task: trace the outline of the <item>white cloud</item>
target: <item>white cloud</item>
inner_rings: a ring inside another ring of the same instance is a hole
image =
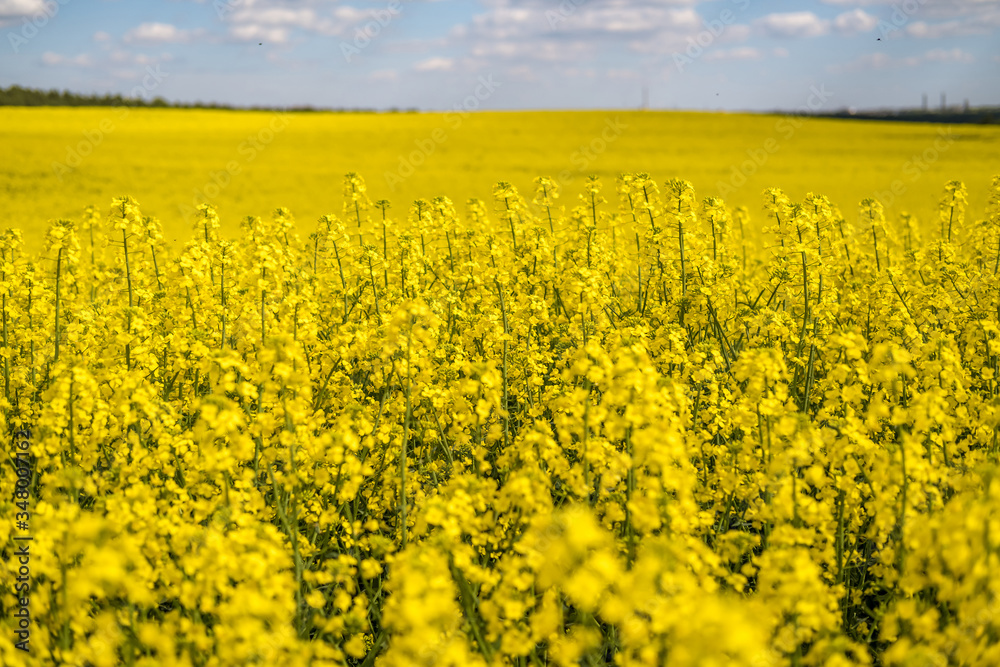
[[[350,6],[338,6],[333,11],[333,17],[340,22],[356,25],[368,19],[372,16],[372,12],[360,9]]]
[[[494,0],[488,4],[488,11],[474,17],[470,23],[454,27],[450,34],[451,40],[468,42],[470,49],[505,52],[507,59],[532,60],[539,56],[548,61],[568,60],[552,51],[551,47],[592,55],[605,48],[624,43],[630,49],[645,53],[669,54],[686,46],[685,37],[695,38],[701,30],[707,32],[703,18],[692,6],[694,1],[665,2],[654,0],[635,0],[629,3],[618,0],[594,0],[557,3],[550,0]],[[713,40],[730,42],[744,38],[749,31],[745,25],[724,26],[721,35],[710,36]]]
[[[556,29],[583,30],[608,33],[643,33],[669,31],[696,32],[704,28],[701,18],[693,8],[666,8],[656,5],[633,7],[612,6],[595,7],[586,11],[579,10],[565,21],[565,27],[559,25]]]
[[[127,64],[144,66],[170,59],[169,57],[164,57],[156,58],[143,54],[138,54],[120,50],[116,50],[110,54],[110,60],[117,65]]]
[[[855,63],[866,69],[883,69],[897,64],[892,57],[885,53],[880,52],[862,55]]]
[[[705,0],[532,0],[481,0],[483,10],[468,20],[452,26],[441,36],[392,43],[397,52],[417,52],[425,56],[443,50],[456,59],[456,66],[473,71],[489,67],[503,67],[505,72],[528,72],[522,68],[538,67],[544,76],[524,74],[524,79],[536,81],[563,74],[571,69],[579,73],[602,63],[595,72],[603,74],[611,62],[613,67],[637,67],[637,53],[647,68],[657,61],[683,51],[693,44],[702,50],[740,45],[752,34],[738,6],[727,1],[713,5],[700,14],[695,7]],[[632,61],[621,64],[619,56]]]
[[[882,19],[898,27],[906,27],[908,33],[914,37],[934,38],[987,33],[1000,27],[1000,0],[912,0],[905,2],[898,0],[822,0],[827,5],[856,7],[881,6],[877,13]]]
[[[99,31],[93,34],[93,40],[96,42],[108,42],[112,40],[112,36],[108,33],[103,31]]]
[[[905,32],[911,37],[927,39],[935,39],[960,36],[988,32],[988,26],[971,21],[959,20],[953,20],[941,23],[929,24],[923,21],[918,21],[908,24],[905,28]]]
[[[363,9],[347,5],[332,6],[312,0],[300,3],[293,3],[286,0],[242,0],[234,10],[224,15],[223,19],[230,24],[229,34],[236,39],[250,41],[255,39],[275,43],[284,43],[288,41],[292,30],[296,29],[327,36],[350,37],[360,29],[370,38],[379,33],[404,13],[405,4],[394,11],[383,5]]]
[[[175,43],[188,41],[194,34],[189,31],[182,30],[171,24],[156,22],[146,22],[127,32],[124,38],[125,42],[134,43]]]
[[[932,13],[938,16],[948,15],[953,16],[976,13],[983,10],[1000,6],[1000,1],[996,0],[912,0],[919,11]],[[896,6],[905,11],[903,4],[900,0],[821,0],[824,4],[838,6],[862,7],[869,6]],[[916,12],[911,10],[906,13],[912,14]]]
[[[822,19],[812,12],[806,11],[785,13],[772,13],[757,19],[753,22],[754,26],[768,36],[786,38],[804,38],[821,36],[829,32],[830,20]]]
[[[432,57],[416,63],[413,67],[414,70],[423,72],[438,71],[450,71],[454,69],[455,64],[454,59],[443,57]]]
[[[952,49],[935,49],[928,51],[924,54],[923,59],[928,62],[966,63],[971,63],[975,61],[975,57],[971,54],[957,47]]]
[[[306,28],[314,26],[318,20],[314,11],[310,9],[292,9],[280,7],[257,8],[249,7],[238,11],[232,15],[232,21],[236,23],[244,23],[268,26],[292,26]]]
[[[751,47],[736,47],[728,50],[724,49],[716,50],[706,54],[705,59],[707,61],[755,60],[762,58],[764,54],[759,49]]]
[[[34,24],[36,28],[44,26],[58,14],[62,5],[52,0],[0,0],[0,27],[11,26],[28,21]]]
[[[835,73],[855,72],[860,71],[906,67],[914,67],[931,63],[954,63],[967,64],[975,61],[975,56],[957,47],[953,49],[933,49],[919,55],[898,58],[894,58],[883,52],[865,54],[846,64],[829,66],[828,70]]]
[[[500,58],[511,61],[526,58],[534,61],[553,62],[577,62],[594,57],[596,45],[591,42],[581,40],[569,42],[540,41],[533,45],[530,51],[526,51],[524,43],[515,41],[501,41],[477,43],[470,50],[470,55],[476,58],[485,59]]]
[[[25,16],[47,15],[46,5],[44,0],[0,0],[0,18],[17,18]]]
[[[236,39],[242,41],[252,41],[265,42],[273,44],[282,44],[288,41],[289,29],[282,27],[268,27],[255,24],[234,25],[230,30],[230,34]]]
[[[720,37],[719,42],[733,42],[737,43],[745,41],[750,35],[752,31],[751,26],[743,24],[734,24],[729,26],[726,30]]]
[[[852,34],[871,31],[878,25],[879,19],[859,8],[854,9],[854,10],[840,14],[834,19],[833,24],[834,28],[840,32],[846,34]]]
[[[89,67],[94,64],[92,58],[87,54],[80,54],[76,56],[66,56],[52,52],[44,52],[41,57],[42,63],[49,66],[63,66],[65,65],[83,67]]]

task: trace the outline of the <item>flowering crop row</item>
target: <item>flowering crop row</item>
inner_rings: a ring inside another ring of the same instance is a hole
[[[793,204],[779,189],[766,190],[762,215],[696,195],[688,182],[622,174],[611,195],[596,177],[565,207],[556,182],[540,177],[530,203],[507,183],[496,184],[492,206],[472,199],[461,215],[449,199],[418,200],[399,218],[387,201],[370,202],[360,176],[346,175],[342,215],[325,215],[304,239],[287,209],[242,221],[238,240],[227,239],[215,210],[202,205],[192,239],[180,249],[164,245],[159,224],[127,196],[114,200],[107,217],[90,207],[80,220],[51,222],[42,256],[25,256],[17,230],[1,236],[2,378],[0,441],[9,457],[0,477],[0,536],[7,575],[0,599],[0,660],[3,664],[146,665],[571,665],[1000,664],[1000,476],[1000,376],[1000,176],[984,217],[967,215],[963,184],[947,183],[936,221],[886,220],[879,202],[868,199],[846,215],[818,194]],[[17,589],[18,551],[30,528],[30,586]]]

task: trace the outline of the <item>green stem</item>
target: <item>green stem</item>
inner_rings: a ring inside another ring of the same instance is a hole
[[[877,236],[876,227],[874,223],[874,216],[872,216],[872,227],[873,241],[877,268],[877,272],[881,270],[880,262],[880,258],[877,240]]]
[[[134,304],[134,297],[131,272],[126,230],[122,229],[122,233],[124,257],[128,292],[128,311],[126,319],[127,328],[126,335],[131,337],[132,311]],[[126,369],[131,371],[131,341],[125,344],[126,364]]]
[[[381,321],[381,315],[379,303],[379,299],[376,282],[374,277],[372,261],[369,254],[368,260],[370,275],[371,284],[372,284],[376,313]]]
[[[515,231],[514,220],[514,216],[511,211],[508,198],[505,198],[504,201],[507,215],[509,223],[510,230],[512,238],[512,244],[515,255],[517,254],[517,247]]]
[[[635,468],[633,457],[633,449],[631,440],[632,430],[631,424],[626,431],[625,439],[626,449],[626,453],[629,458],[629,468],[627,473],[626,488],[625,517],[626,535],[628,562],[630,567],[635,559],[635,533],[629,505],[634,494],[636,485]]]
[[[495,286],[497,286],[504,330],[504,337],[502,351],[502,381],[503,401],[504,441],[505,450],[509,447],[510,443],[509,432],[509,412],[508,377],[508,345],[507,336],[509,333],[509,325],[501,286],[498,281]]]
[[[60,318],[61,296],[61,268],[63,249],[60,248],[57,255],[55,290],[55,312],[54,335],[54,362],[58,362],[60,349]]]
[[[3,312],[2,316],[3,320],[2,324],[3,328],[3,345],[6,351],[8,348],[8,323],[7,296],[8,288],[4,286],[3,302],[2,306]],[[4,386],[5,398],[8,404],[10,399],[10,375],[8,354],[5,351],[4,360]],[[0,272],[0,283],[6,283],[6,272]],[[6,263],[6,257],[4,256],[4,263]]]
[[[225,262],[226,258],[225,254],[226,250],[224,246],[221,251],[220,282],[220,307],[221,329],[221,339],[220,348],[225,351],[227,338],[226,305],[225,278]]]
[[[264,346],[266,335],[266,309],[265,305],[266,293],[266,289],[262,287],[260,294],[260,306],[261,340],[261,348],[265,347]],[[266,280],[266,268],[261,268],[261,278],[262,282]]]
[[[407,331],[406,348],[407,369],[405,395],[405,413],[403,427],[403,439],[401,444],[400,461],[400,483],[399,506],[401,533],[401,549],[405,548],[407,541],[407,518],[406,485],[407,452],[411,417],[412,413],[411,394],[412,376],[411,367],[412,321]]]
[[[588,456],[589,434],[589,423],[590,401],[591,385],[589,379],[584,381],[584,386],[587,392],[585,399],[583,419],[582,448],[582,460],[584,471],[584,480],[589,504],[593,505],[596,500],[591,492],[590,473],[590,469]]]
[[[155,247],[153,244],[150,244],[151,257],[153,262],[154,270],[155,277],[157,282],[158,290],[161,291],[163,290],[163,286],[156,256]]]
[[[90,297],[92,303],[96,300],[96,295],[97,284],[96,277],[96,265],[94,247],[94,238],[93,223],[89,227],[90,255],[91,275],[95,280],[94,284],[92,284]]]
[[[680,218],[682,208],[680,202],[678,202],[678,230],[679,250],[681,269],[682,297],[686,296],[687,279],[686,274],[685,249],[684,238],[684,228],[681,216]]]

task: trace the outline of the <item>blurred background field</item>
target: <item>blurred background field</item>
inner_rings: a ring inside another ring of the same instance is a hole
[[[0,227],[22,227],[30,249],[38,249],[48,219],[78,217],[85,204],[108,205],[114,195],[132,194],[146,212],[161,219],[168,242],[187,239],[191,211],[201,202],[214,204],[232,235],[245,215],[266,215],[281,205],[289,208],[301,224],[311,226],[318,216],[342,210],[342,174],[355,170],[367,180],[371,199],[389,199],[399,217],[416,197],[448,196],[462,209],[468,197],[489,201],[493,183],[507,179],[530,199],[534,176],[549,175],[562,183],[564,203],[574,202],[587,174],[601,175],[609,202],[614,202],[614,178],[621,172],[647,171],[659,182],[676,176],[693,182],[699,197],[721,195],[729,206],[745,205],[757,216],[764,187],[781,187],[796,202],[809,191],[827,195],[851,221],[861,198],[880,195],[891,221],[904,209],[930,222],[945,182],[959,179],[968,185],[970,218],[982,217],[990,176],[998,171],[1000,127],[881,122],[730,113],[583,111],[449,113],[328,113],[165,109],[0,107]]]

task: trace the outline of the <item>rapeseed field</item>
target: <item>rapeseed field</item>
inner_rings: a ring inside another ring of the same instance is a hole
[[[653,114],[592,115],[571,137],[554,132],[559,116],[519,114],[525,136],[518,155],[497,136],[470,132],[477,123],[513,124],[502,113],[462,119],[468,141],[435,140],[433,117],[399,116],[400,147],[324,140],[322,116],[237,115],[213,149],[191,152],[191,135],[211,112],[132,112],[136,126],[116,125],[76,168],[32,180],[25,175],[43,149],[12,165],[5,210],[12,224],[0,239],[2,347],[0,536],[8,585],[0,595],[0,664],[37,665],[983,665],[1000,663],[1000,512],[1000,176],[991,175],[987,129],[858,125],[837,138],[833,123],[802,119],[795,136],[766,142],[779,119],[763,117],[750,139],[726,148],[725,117],[678,116],[677,123],[720,131],[655,142],[642,133]],[[238,171],[211,202],[190,201],[199,171],[223,154],[231,146]],[[164,125],[160,113],[180,119],[138,154],[116,151],[114,141]],[[885,155],[846,153],[867,132],[899,144]],[[579,170],[572,148],[606,133],[604,151]],[[831,160],[827,172],[793,165],[804,148],[828,145],[808,160]],[[424,135],[437,146],[420,168],[409,155]],[[344,116],[344,126],[376,128],[379,117]],[[389,171],[414,166],[393,195]],[[634,170],[693,171],[691,180]],[[711,144],[730,156],[696,159]],[[331,165],[379,165],[363,174]],[[261,146],[242,138],[252,125]]]
[[[380,113],[322,113],[121,108],[0,108],[0,227],[20,227],[30,250],[41,251],[45,220],[78,216],[80,205],[108,202],[126,191],[142,201],[144,212],[162,219],[166,243],[183,245],[199,204],[213,205],[225,222],[223,236],[235,238],[240,218],[285,206],[300,220],[313,221],[340,206],[339,183],[344,173],[357,172],[366,177],[373,199],[385,198],[402,207],[419,198],[447,196],[460,205],[469,198],[489,200],[494,183],[506,180],[523,192],[532,192],[534,177],[547,174],[575,197],[591,174],[611,183],[619,174],[643,169],[659,182],[678,177],[692,182],[701,197],[714,196],[757,213],[762,189],[778,186],[797,202],[810,192],[821,192],[846,210],[866,197],[880,197],[890,218],[906,211],[925,219],[935,210],[939,185],[956,178],[967,184],[972,210],[985,210],[989,175],[996,172],[996,155],[1000,153],[1000,130],[995,126],[829,120],[792,115],[636,111]]]

